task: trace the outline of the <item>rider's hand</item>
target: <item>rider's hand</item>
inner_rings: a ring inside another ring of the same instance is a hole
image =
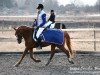
[[[38,27],[36,26],[32,27],[36,29]]]

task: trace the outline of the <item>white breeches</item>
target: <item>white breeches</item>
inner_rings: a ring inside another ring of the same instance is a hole
[[[50,25],[51,25],[50,28],[54,28],[55,24],[54,22],[53,25],[51,21],[48,21],[43,27],[42,29],[42,27],[38,29],[36,36],[38,39],[41,33],[42,33],[44,29]]]
[[[40,35],[45,28],[39,28],[36,34],[36,36],[38,39]]]
[[[52,21],[48,21],[43,27],[48,27],[51,23],[52,25]]]
[[[55,23],[52,23],[50,26],[50,28],[54,28],[55,27]]]

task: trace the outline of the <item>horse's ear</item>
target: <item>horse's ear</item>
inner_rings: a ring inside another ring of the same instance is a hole
[[[16,31],[18,29],[14,28],[12,28]]]

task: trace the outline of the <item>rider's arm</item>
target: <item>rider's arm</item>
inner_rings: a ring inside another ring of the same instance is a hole
[[[37,20],[35,19],[33,23],[33,27],[36,26],[37,26]]]
[[[42,17],[42,24],[41,22],[40,27],[42,27],[46,22],[46,14],[43,14]]]

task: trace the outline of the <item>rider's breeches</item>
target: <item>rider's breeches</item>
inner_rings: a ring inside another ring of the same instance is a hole
[[[36,36],[38,39],[41,33],[42,33],[45,28],[52,24],[51,20],[50,22],[49,20],[43,27],[42,29],[42,27],[38,29]]]
[[[50,28],[54,28],[55,27],[55,23],[52,23],[50,26]]]
[[[40,35],[45,28],[39,28],[36,34],[36,36],[38,39]]]
[[[43,27],[45,27],[45,28],[52,24],[52,21],[48,21]]]

